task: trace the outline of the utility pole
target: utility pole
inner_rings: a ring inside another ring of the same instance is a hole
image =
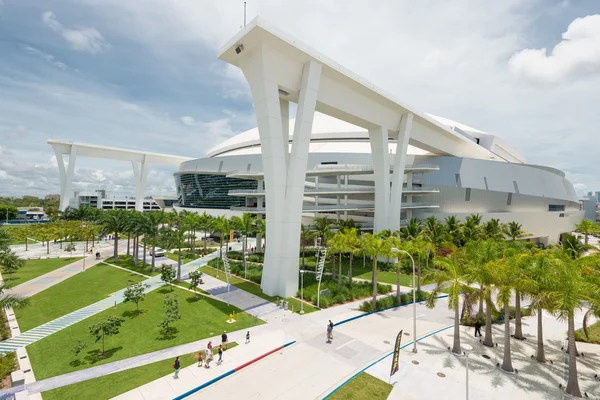
[[[243,25],[245,28],[246,24],[246,1],[244,1],[244,14]]]

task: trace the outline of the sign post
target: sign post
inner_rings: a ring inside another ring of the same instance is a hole
[[[324,269],[324,266],[326,258],[327,249],[328,248],[324,247],[319,250],[318,255],[316,278],[318,282],[317,307],[320,307],[320,286]]]
[[[399,367],[399,358],[401,343],[402,336],[403,330],[401,330],[397,336],[395,343],[391,369],[390,376],[390,380],[391,382],[391,377],[398,371]]]

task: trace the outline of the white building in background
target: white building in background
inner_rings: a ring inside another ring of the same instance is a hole
[[[135,210],[138,203],[135,197],[121,196],[117,197],[108,195],[105,190],[95,190],[93,191],[87,191],[75,192],[73,197],[69,199],[68,205],[73,208],[86,207],[93,207],[105,210],[119,209],[126,210]],[[173,196],[147,196],[142,199],[141,204],[142,209],[139,211],[152,211],[171,210],[177,198]]]
[[[208,152],[204,158],[183,162],[175,176],[178,200],[176,208],[226,215],[248,212],[267,217],[267,244],[261,287],[267,294],[289,296],[296,292],[298,285],[298,259],[301,222],[310,224],[315,217],[328,216],[333,219],[350,218],[377,231],[384,229],[397,230],[402,221],[413,217],[423,219],[432,215],[443,220],[446,216],[455,215],[462,219],[473,213],[481,214],[484,221],[497,218],[504,222],[517,221],[534,237],[545,243],[557,241],[561,233],[571,231],[584,215],[574,189],[562,171],[549,167],[527,164],[525,158],[498,137],[451,120],[422,113],[389,95],[259,18],[244,27],[221,51],[219,58],[241,69],[251,88],[258,127],[231,138]],[[298,103],[295,118],[290,118],[289,102]]]

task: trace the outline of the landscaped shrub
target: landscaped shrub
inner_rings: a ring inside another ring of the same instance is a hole
[[[467,318],[461,319],[461,325],[468,326],[474,326],[477,318],[481,324],[485,325],[486,318],[485,311],[478,319],[477,316],[477,311],[475,311]],[[492,310],[491,316],[493,324],[500,324],[504,323],[504,309],[499,309],[497,310]],[[532,316],[532,309],[528,307],[521,307],[521,316],[523,317]],[[511,320],[515,318],[515,307],[510,306],[510,318]]]
[[[395,306],[403,305],[412,304],[413,296],[412,291],[409,293],[400,293],[400,302],[398,302],[395,294],[391,295],[381,298],[377,299],[376,304],[376,310],[381,310]],[[365,312],[369,312],[373,311],[372,300],[366,300],[359,306],[359,310]],[[421,297],[427,297],[427,292],[421,292]],[[417,301],[419,301],[419,294],[417,294]]]

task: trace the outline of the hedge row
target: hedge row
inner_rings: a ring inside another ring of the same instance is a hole
[[[245,278],[259,284],[261,283],[262,275],[262,268],[259,264],[251,263],[247,263],[247,274]],[[231,273],[240,277],[244,277],[244,267],[242,262],[230,260],[229,262]],[[216,259],[208,261],[208,265],[217,268],[217,266],[221,269],[223,269],[223,264],[222,260]]]
[[[396,294],[392,295],[381,298],[376,300],[376,306],[375,310],[379,311],[391,307],[404,305],[411,304],[413,300],[413,293],[412,291],[408,293],[401,293],[399,303]],[[370,312],[374,311],[371,300],[367,300],[359,306],[359,310],[365,312]],[[427,299],[430,294],[424,291],[417,291],[416,296],[417,301],[423,301]]]

